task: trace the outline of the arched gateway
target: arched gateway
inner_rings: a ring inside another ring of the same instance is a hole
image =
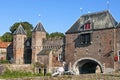
[[[93,58],[85,57],[86,58],[82,58],[76,61],[73,66],[73,69],[77,75],[79,74],[83,74],[96,73],[103,73],[103,68],[101,63],[97,60]]]

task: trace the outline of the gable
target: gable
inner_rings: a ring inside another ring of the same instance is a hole
[[[83,29],[85,24],[88,22],[90,22],[91,26],[91,29],[95,30],[93,29],[97,30],[95,29],[104,29],[111,28],[115,27],[117,23],[110,13],[108,12],[110,11],[103,11],[101,12],[93,13],[82,15],[72,26],[66,33],[74,33],[83,31],[85,29]]]

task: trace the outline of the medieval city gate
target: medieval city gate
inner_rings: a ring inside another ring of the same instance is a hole
[[[77,73],[75,74],[84,74],[97,73],[103,73],[103,68],[101,63],[97,60],[93,58],[91,58],[85,57],[87,58],[82,58],[76,61],[73,66],[73,70]]]

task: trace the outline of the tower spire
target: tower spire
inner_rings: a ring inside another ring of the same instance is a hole
[[[22,34],[26,35],[27,34],[25,30],[23,28],[21,24],[20,24],[16,30],[16,32],[15,30],[13,34],[15,35],[18,34]]]

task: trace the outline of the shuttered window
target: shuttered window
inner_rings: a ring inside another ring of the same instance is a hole
[[[80,43],[83,44],[89,44],[91,41],[91,34],[89,33],[85,33],[87,34],[81,34],[80,37]]]
[[[84,26],[84,30],[90,30],[91,28],[91,27],[90,23],[86,23]]]

